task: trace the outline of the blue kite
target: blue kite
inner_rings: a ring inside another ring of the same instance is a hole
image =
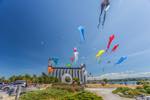
[[[83,26],[79,26],[78,29],[80,33],[80,38],[82,42],[85,41],[85,30]]]
[[[52,60],[56,66],[58,64],[59,58],[52,58]]]
[[[128,58],[125,56],[123,57],[122,57],[118,60],[116,64],[120,64],[126,60]]]

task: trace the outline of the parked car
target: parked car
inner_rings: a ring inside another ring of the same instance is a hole
[[[19,85],[24,88],[28,87],[27,86],[27,82],[24,80],[18,80],[16,81],[2,87],[3,92],[4,91],[8,91],[13,88],[17,87],[17,85]]]
[[[14,82],[14,85],[21,85],[23,87],[27,87],[27,81],[23,80],[18,80]]]
[[[2,88],[4,84],[2,83],[4,82],[0,82],[0,90]]]

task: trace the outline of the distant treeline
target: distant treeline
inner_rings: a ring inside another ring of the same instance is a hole
[[[59,79],[56,78],[48,75],[46,73],[42,72],[42,74],[37,76],[38,75],[33,74],[35,75],[24,74],[26,75],[14,75],[8,78],[2,77],[0,77],[0,82],[3,82],[8,83],[13,82],[17,80],[25,80],[29,83],[33,83],[46,84],[59,82]]]

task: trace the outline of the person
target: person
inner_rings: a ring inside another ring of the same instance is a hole
[[[101,23],[101,17],[104,12],[103,22],[102,20],[102,25],[103,27],[106,19],[106,14],[110,7],[110,3],[109,0],[103,0],[101,4],[101,11],[99,17],[99,22],[97,27],[99,28]]]

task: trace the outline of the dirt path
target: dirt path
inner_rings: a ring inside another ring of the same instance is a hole
[[[136,100],[134,99],[123,98],[119,96],[112,93],[112,91],[115,89],[113,88],[87,88],[86,90],[90,91],[91,92],[96,93],[98,95],[102,96],[104,100]]]
[[[0,91],[0,100],[15,100],[14,96],[9,96],[4,92]]]

